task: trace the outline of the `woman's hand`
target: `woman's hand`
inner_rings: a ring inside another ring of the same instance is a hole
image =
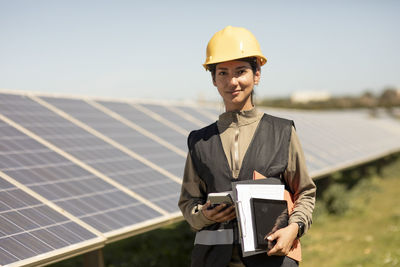
[[[268,253],[269,256],[275,255],[276,256],[282,256],[287,255],[292,247],[293,243],[297,236],[298,231],[298,227],[297,223],[291,223],[291,224],[284,228],[282,228],[278,230],[269,236],[268,235],[267,240],[272,242],[272,241],[276,240],[276,244],[275,245]]]
[[[235,208],[231,204],[228,208],[226,204],[221,204],[211,209],[209,209],[211,205],[209,201],[202,207],[202,211],[204,215],[204,216],[210,220],[221,223],[229,221],[235,218],[236,217]]]

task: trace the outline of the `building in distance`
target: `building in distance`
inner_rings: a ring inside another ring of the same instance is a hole
[[[296,91],[292,93],[290,98],[291,102],[296,103],[301,103],[316,102],[320,102],[329,100],[331,98],[331,94],[329,92],[323,91]]]

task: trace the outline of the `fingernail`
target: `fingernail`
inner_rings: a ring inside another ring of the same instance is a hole
[[[267,240],[271,241],[271,239],[272,239],[270,235],[269,237],[268,235]]]

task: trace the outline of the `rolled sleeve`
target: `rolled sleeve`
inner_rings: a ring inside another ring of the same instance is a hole
[[[204,183],[200,178],[197,173],[194,167],[190,154],[188,154],[186,161],[180,197],[178,205],[183,215],[186,220],[194,230],[198,231],[207,226],[215,223],[214,221],[207,219],[201,211],[203,206],[206,201],[206,187]]]
[[[315,205],[316,189],[315,184],[309,175],[308,172],[303,151],[295,129],[292,127],[291,139],[289,149],[288,165],[284,175],[285,182],[289,187],[294,197],[294,209],[289,219],[289,223],[302,222],[305,224],[305,232],[309,229],[312,223],[312,214]]]

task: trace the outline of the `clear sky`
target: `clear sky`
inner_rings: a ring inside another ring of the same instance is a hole
[[[257,37],[268,62],[262,70],[262,80],[256,91],[257,96],[288,96],[292,91],[304,90],[327,91],[333,94],[357,94],[368,89],[377,92],[386,86],[400,87],[400,1],[395,0],[301,1],[240,1],[233,0],[195,1],[116,1],[0,0],[0,88],[69,94],[118,97],[164,99],[217,99],[218,95],[211,82],[210,76],[201,65],[204,61],[207,42],[215,32],[229,25],[246,27]]]

